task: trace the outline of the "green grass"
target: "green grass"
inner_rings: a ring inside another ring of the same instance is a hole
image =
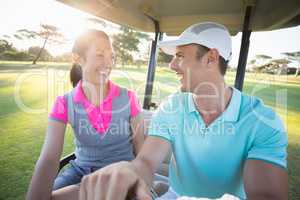
[[[69,64],[63,63],[44,63],[34,66],[27,62],[0,62],[0,149],[1,153],[0,158],[0,199],[23,199],[27,189],[33,169],[43,143],[47,121],[47,115],[56,96],[62,94],[70,89],[70,85],[68,81],[68,76]],[[281,116],[287,127],[289,139],[288,154],[289,194],[289,199],[300,199],[300,127],[300,79],[293,76],[277,76],[261,74],[250,74],[246,76],[244,87],[244,91],[249,94],[253,94],[262,98],[266,104],[272,106]],[[122,68],[118,68],[112,72],[112,79],[119,84],[134,90],[137,92],[142,103],[147,72],[145,67],[138,69],[131,67]],[[167,96],[171,93],[176,91],[178,87],[178,82],[172,72],[166,68],[157,68],[152,101],[159,103]],[[68,127],[64,150],[64,155],[73,151],[73,137]],[[287,93],[287,104],[276,103],[276,95]],[[227,83],[232,84],[235,76],[235,72],[229,72],[226,77]],[[15,84],[20,81],[22,84]],[[15,97],[19,97],[20,101]]]

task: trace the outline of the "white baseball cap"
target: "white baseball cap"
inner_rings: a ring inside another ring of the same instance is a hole
[[[181,34],[178,38],[174,40],[162,41],[158,45],[166,54],[173,55],[176,53],[176,47],[178,46],[190,44],[194,43],[199,44],[208,48],[211,49],[213,48],[218,50],[219,54],[228,62],[231,58],[232,50],[232,46],[231,37],[227,28],[220,24],[212,22],[206,22],[195,24],[189,27],[183,32]]]

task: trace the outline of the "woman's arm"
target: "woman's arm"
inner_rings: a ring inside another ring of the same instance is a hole
[[[51,198],[52,189],[53,183],[58,171],[59,167],[59,160],[63,149],[64,139],[66,124],[58,121],[53,120],[49,120],[44,144],[39,158],[36,164],[35,168],[30,185],[28,191],[26,200],[47,200]]]
[[[130,125],[131,123],[132,137],[132,141],[134,148],[134,152],[136,156],[139,152],[140,151],[145,139],[144,130],[144,117],[142,112],[141,111],[138,115],[132,118],[131,117]]]

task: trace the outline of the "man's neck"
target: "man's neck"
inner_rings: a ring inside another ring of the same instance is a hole
[[[209,125],[218,117],[225,111],[230,101],[232,94],[232,89],[226,85],[224,81],[223,81],[218,82],[205,84],[208,85],[200,88],[199,88],[192,93],[194,93],[193,97],[195,105],[198,111],[202,117],[207,127]]]

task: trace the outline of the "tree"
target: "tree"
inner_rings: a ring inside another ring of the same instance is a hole
[[[297,69],[295,75],[296,76],[298,76],[300,72],[300,51],[296,52],[287,52],[282,54],[285,55],[289,60],[293,61],[298,62]]]
[[[160,50],[159,49],[158,58],[158,62],[161,63],[170,63],[173,57],[172,55],[169,55]]]
[[[18,51],[17,49],[12,46],[14,45],[5,39],[0,39],[0,59],[7,60],[28,60],[29,56],[30,55],[26,53],[28,52],[21,51]]]
[[[6,40],[4,39],[0,39],[0,53],[2,53],[6,51],[9,51],[14,49],[12,43],[10,43]]]
[[[27,52],[23,51],[18,51],[15,47],[14,49],[13,44],[4,39],[0,39],[0,59],[7,60],[27,60],[31,58],[29,54]]]
[[[28,52],[31,56],[32,54],[35,59],[38,55],[39,57],[39,59],[44,61],[48,61],[51,60],[52,56],[46,49],[41,49],[41,48],[37,46],[32,46],[34,47],[29,47]]]
[[[274,74],[278,73],[277,74],[279,75],[284,74],[288,74],[289,70],[288,67],[288,63],[289,65],[290,61],[286,59],[273,59],[270,63],[268,70],[268,72],[270,72]]]
[[[9,60],[11,60],[16,61],[14,60],[23,61],[27,61],[32,59],[32,56],[25,51],[9,50],[6,51],[0,54],[0,59]]]
[[[31,55],[26,51],[16,49],[13,45],[14,44],[8,41],[12,38],[10,36],[6,35],[2,35],[2,38],[7,38],[5,39],[0,39],[0,59],[3,60],[15,60],[24,61],[28,61],[33,59],[33,56]]]
[[[252,65],[253,70],[256,72],[266,72],[266,68],[269,66],[269,62],[273,58],[267,55],[259,54],[260,55],[256,55],[254,59],[250,60],[248,64]]]
[[[138,45],[142,39],[148,39],[149,37],[148,35],[144,33],[138,32],[126,26],[121,26],[120,29],[121,32],[113,36],[113,46],[117,56],[117,63],[119,60],[122,64],[123,67],[125,63],[132,62],[133,58],[133,54],[138,51]]]
[[[69,52],[67,53],[66,53],[56,56],[52,58],[52,61],[57,62],[66,62],[71,63],[72,61],[72,54],[73,53]]]
[[[25,29],[18,30],[16,34],[14,36],[19,39],[23,39],[25,38],[29,39],[33,39],[38,37],[44,40],[43,43],[43,44],[35,58],[32,64],[36,64],[36,63],[40,57],[47,43],[47,42],[56,43],[60,44],[64,42],[64,36],[58,30],[58,28],[52,25],[45,24],[41,24],[40,27],[41,28],[38,32]]]
[[[265,64],[273,58],[267,55],[261,54],[258,55],[257,55],[253,58],[255,59],[250,60],[248,64],[250,64],[256,66],[262,65]]]

